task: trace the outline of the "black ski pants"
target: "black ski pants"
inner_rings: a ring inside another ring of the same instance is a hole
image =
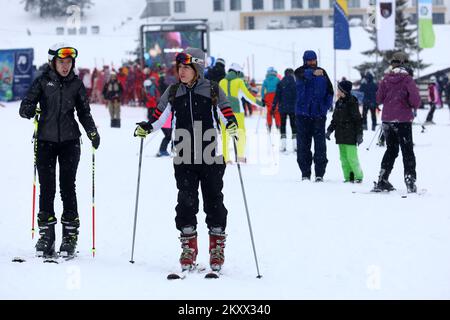
[[[284,113],[280,112],[281,125],[280,128],[281,138],[286,138],[286,133],[287,119],[289,116],[290,127],[291,125],[292,138],[295,139],[296,137],[297,129],[295,119],[295,113]]]
[[[221,227],[224,231],[226,227],[226,221],[228,212],[223,203],[223,195],[222,191],[223,185],[223,177],[226,165],[224,164],[214,164],[210,165],[202,164],[181,164],[174,165],[176,182],[178,190],[178,195],[175,220],[177,229],[181,231],[183,227],[197,225],[196,215],[199,210],[199,206],[198,189],[200,184],[202,193],[207,227],[210,229],[214,227]]]
[[[416,162],[413,148],[412,125],[410,122],[404,123],[393,123],[383,122],[382,126],[387,148],[383,157],[381,165],[381,169],[384,169],[384,174],[383,178],[387,180],[393,168],[396,159],[399,153],[400,148],[402,152],[404,169],[404,176],[410,175],[415,181],[416,177]]]
[[[371,114],[372,128],[373,131],[377,124],[376,109],[376,105],[374,104],[367,103],[363,105],[363,112],[362,116],[363,120],[363,124],[367,129],[367,117],[369,110]]]
[[[159,150],[160,152],[167,151],[167,147],[169,144],[171,140],[171,136],[172,130],[171,128],[162,128],[162,131],[164,135],[164,137],[160,145],[160,149]]]
[[[40,209],[39,220],[48,221],[48,218],[55,216],[54,201],[56,190],[56,163],[59,162],[59,182],[61,198],[63,203],[63,214],[62,219],[66,221],[72,221],[78,218],[77,203],[75,183],[77,169],[80,158],[80,139],[58,143],[38,140],[37,147],[36,161],[40,186],[40,192],[39,205]]]

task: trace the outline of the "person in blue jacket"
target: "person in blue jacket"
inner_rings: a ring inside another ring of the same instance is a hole
[[[297,136],[297,159],[302,175],[302,180],[310,180],[312,161],[314,158],[315,182],[321,182],[325,173],[327,163],[325,130],[326,116],[328,111],[332,106],[334,93],[332,84],[325,70],[317,66],[317,56],[314,51],[308,50],[304,52],[303,59],[304,64],[295,70],[297,93],[296,114]],[[311,151],[311,144],[314,137],[314,156]]]
[[[371,114],[372,124],[372,131],[375,131],[377,124],[377,117],[376,112],[377,110],[376,93],[378,89],[378,85],[374,81],[373,75],[369,72],[367,72],[361,82],[359,90],[364,94],[363,103],[363,130],[367,130],[368,127],[367,122],[367,117],[369,110]]]

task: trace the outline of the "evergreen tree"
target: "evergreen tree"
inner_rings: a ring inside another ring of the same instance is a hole
[[[417,39],[417,34],[418,26],[412,24],[412,16],[406,13],[405,10],[408,4],[408,0],[396,0],[396,29],[395,50],[387,51],[379,51],[377,48],[376,25],[365,26],[365,30],[370,34],[370,39],[374,42],[375,46],[373,49],[362,52],[362,54],[370,58],[371,62],[367,62],[355,67],[362,75],[369,71],[373,74],[376,80],[380,80],[383,76],[384,72],[388,69],[391,60],[394,53],[398,51],[402,51],[408,54],[411,68],[414,70],[421,70],[429,66],[428,64],[424,64],[422,60],[423,59],[417,60],[417,52],[419,52],[423,49],[418,48]]]
[[[25,11],[29,12],[30,11],[39,10],[39,14],[41,18],[50,17],[61,17],[67,15],[67,8],[72,5],[76,5],[80,7],[82,16],[83,10],[93,5],[92,0],[22,0],[25,4]]]

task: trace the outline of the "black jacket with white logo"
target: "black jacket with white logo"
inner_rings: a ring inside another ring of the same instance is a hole
[[[81,80],[71,71],[67,77],[62,78],[53,70],[47,65],[42,75],[35,79],[25,97],[22,101],[19,112],[20,116],[25,118],[29,118],[33,117],[36,111],[37,104],[40,104],[41,113],[39,119],[38,131],[37,138],[44,141],[59,142],[78,139],[81,135],[77,122],[74,116],[76,110],[78,118],[88,135],[97,131],[96,126],[90,112],[90,108],[86,90]]]

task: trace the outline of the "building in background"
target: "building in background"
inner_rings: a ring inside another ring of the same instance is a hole
[[[231,30],[293,28],[320,27],[333,27],[333,0],[188,0],[147,0],[147,5],[141,16],[151,22],[159,22],[168,20],[189,19],[208,19],[211,30]],[[351,26],[356,26],[366,22],[371,12],[370,6],[375,4],[375,0],[348,0],[349,20]],[[433,24],[450,24],[450,0],[433,0]],[[410,0],[410,5],[406,11],[412,14],[414,22],[416,18],[416,0]]]

